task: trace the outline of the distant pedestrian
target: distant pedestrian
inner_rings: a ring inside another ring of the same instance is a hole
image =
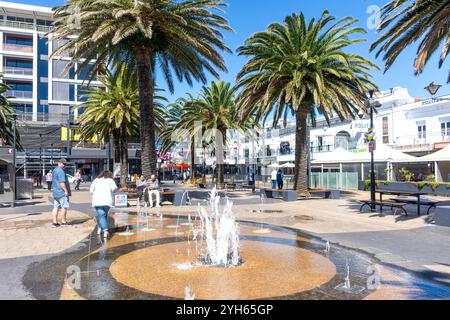
[[[281,169],[280,169],[277,174],[277,179],[278,189],[281,190],[283,189],[284,181],[284,175]]]
[[[80,186],[82,179],[81,171],[79,168],[76,172],[74,177],[75,181],[75,190],[79,191],[80,190]]]
[[[49,191],[51,191],[52,187],[52,171],[50,170],[46,175],[45,177],[47,185],[48,192]]]
[[[92,205],[95,209],[98,215],[98,219],[97,234],[101,235],[102,230],[105,238],[109,236],[108,218],[108,214],[110,210],[113,205],[113,193],[117,190],[117,186],[113,178],[113,173],[109,171],[105,171],[98,176],[93,182],[90,189],[90,192],[92,196]]]
[[[58,166],[53,170],[52,177],[53,197],[54,201],[53,218],[53,227],[64,227],[68,226],[67,221],[67,212],[70,206],[69,199],[71,195],[70,184],[67,175],[65,171],[67,164],[67,159],[60,159],[58,162]],[[61,213],[61,223],[58,222],[59,213]]]
[[[255,190],[255,174],[253,169],[251,167],[248,172],[248,184],[252,189],[253,193]]]
[[[273,170],[271,173],[272,188],[274,191],[277,187],[277,171],[278,170],[274,169]]]

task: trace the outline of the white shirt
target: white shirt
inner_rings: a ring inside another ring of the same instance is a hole
[[[114,202],[113,201],[113,193],[117,188],[117,184],[113,181],[115,180],[102,178],[103,179],[95,179],[92,184],[90,190],[92,197],[92,206],[97,207],[104,206],[113,207]]]
[[[46,182],[52,182],[52,173],[50,172],[46,174]]]
[[[277,180],[277,171],[275,170],[274,169],[271,173],[271,180]]]

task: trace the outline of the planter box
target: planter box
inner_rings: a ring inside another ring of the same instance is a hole
[[[366,188],[365,181],[358,181],[358,190],[361,191],[366,191]]]
[[[437,207],[435,213],[434,220],[435,218],[436,225],[450,227],[450,207],[448,206],[443,206],[441,207]]]
[[[440,185],[434,190],[434,194],[440,196],[450,196],[450,190],[447,185]]]
[[[391,191],[408,192],[416,192],[420,191],[417,185],[413,183],[393,182],[389,183],[381,182],[379,184],[379,190]]]

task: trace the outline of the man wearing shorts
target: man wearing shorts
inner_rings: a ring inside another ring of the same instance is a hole
[[[53,196],[54,200],[53,219],[53,227],[64,227],[68,226],[66,218],[69,207],[69,198],[71,195],[70,184],[66,173],[64,169],[66,168],[67,161],[66,159],[62,159],[58,161],[58,166],[53,170],[52,177]],[[58,217],[60,213],[61,223],[58,222]]]

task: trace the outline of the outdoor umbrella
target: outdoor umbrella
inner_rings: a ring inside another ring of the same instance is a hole
[[[284,168],[295,168],[295,164],[291,163],[287,163],[281,166]]]
[[[279,164],[275,163],[272,164],[267,167],[272,168],[280,168],[281,166]]]

